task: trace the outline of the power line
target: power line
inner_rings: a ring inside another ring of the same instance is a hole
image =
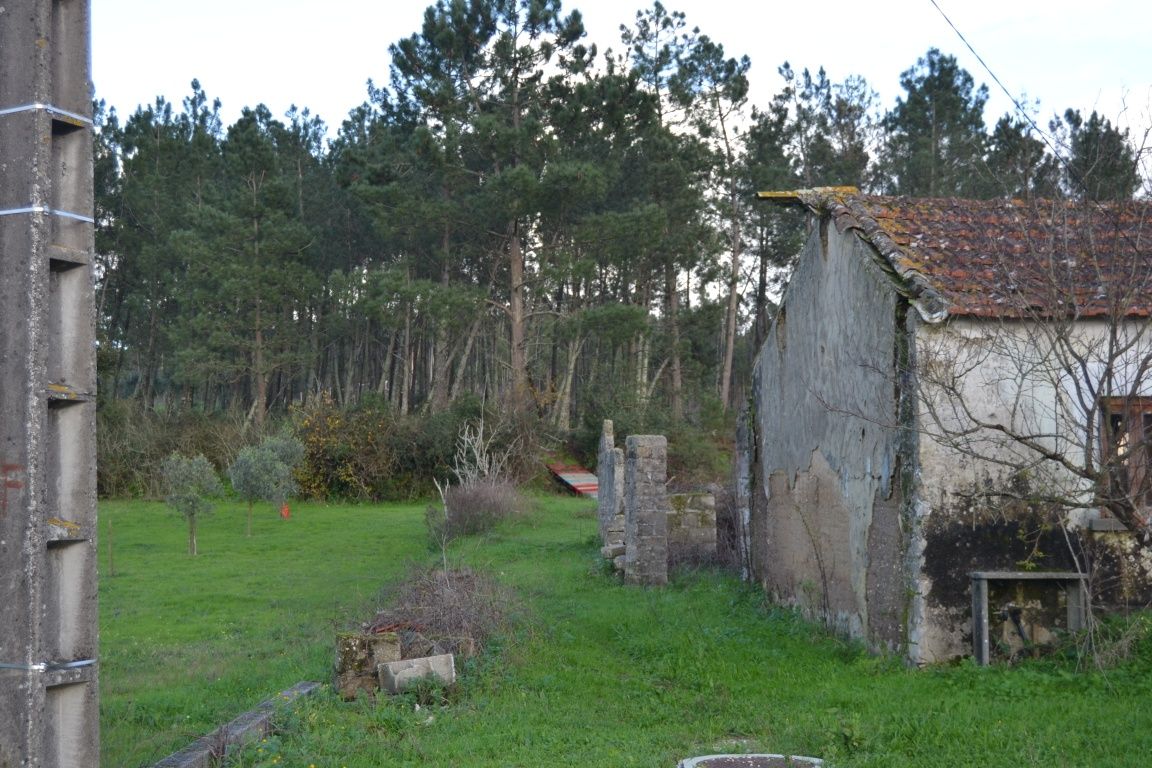
[[[1062,164],[1067,165],[1066,161],[1061,157],[1050,139],[1049,134],[1041,129],[1025,108],[1016,97],[1001,81],[996,74],[975,49],[960,30],[956,26],[935,0],[930,0],[931,3],[996,84],[1015,106],[1017,111],[1038,134],[1043,138],[1044,142]]]
[[[1016,97],[1002,82],[996,74],[952,21],[935,0],[929,0],[945,21],[952,29],[997,85],[1015,106],[1018,113],[1041,139],[1050,151],[1055,159],[1063,168],[1066,173],[1078,183],[1084,182],[1072,166],[1069,159],[1062,155],[1054,143],[1051,134],[1041,129],[1025,108]],[[1101,208],[1098,201],[1094,201],[1097,207]]]

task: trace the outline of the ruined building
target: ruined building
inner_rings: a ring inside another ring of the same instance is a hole
[[[919,664],[976,652],[979,659],[1047,644],[1082,621],[1086,607],[1146,603],[1151,561],[1138,536],[1152,510],[1152,421],[1152,264],[1143,227],[1152,209],[1145,201],[1094,205],[1060,202],[925,200],[860,195],[853,189],[831,188],[761,196],[809,217],[810,233],[757,362],[742,454],[741,510],[736,548],[748,575],[776,597],[875,647],[896,650]]]

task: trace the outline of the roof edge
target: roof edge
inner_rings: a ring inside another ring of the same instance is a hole
[[[881,269],[892,277],[898,292],[909,300],[924,321],[931,324],[943,323],[950,315],[948,303],[921,273],[906,266],[906,255],[900,247],[883,229],[866,208],[858,203],[859,189],[852,186],[835,186],[789,191],[765,191],[757,193],[757,198],[777,205],[800,205],[818,215],[831,217],[840,231],[855,229],[859,237],[871,246],[878,256],[877,262]]]

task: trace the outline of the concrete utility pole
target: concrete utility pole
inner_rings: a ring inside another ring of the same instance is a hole
[[[94,251],[89,0],[5,0],[0,3],[0,768],[91,768],[98,765],[97,626],[93,264]]]

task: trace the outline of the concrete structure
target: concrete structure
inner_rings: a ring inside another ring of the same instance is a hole
[[[187,747],[154,764],[151,768],[218,768],[227,756],[248,744],[269,734],[273,728],[273,721],[279,709],[301,697],[311,695],[322,688],[319,682],[301,682],[270,699],[263,701],[256,707],[194,742]]]
[[[815,768],[825,765],[821,759],[811,757],[776,754],[718,754],[685,759],[679,762],[677,768]]]
[[[429,679],[445,685],[453,685],[456,681],[456,673],[453,654],[442,654],[433,656],[388,662],[379,665],[377,669],[380,689],[390,694],[397,694],[403,692],[422,680]]]
[[[1139,229],[1152,209],[1147,203],[1087,206],[1013,201],[914,200],[862,196],[842,188],[765,196],[808,211],[813,227],[754,370],[754,404],[742,447],[735,559],[773,595],[876,647],[899,649],[917,664],[968,654],[973,646],[973,574],[996,573],[997,579],[980,580],[993,637],[1019,636],[1024,645],[1040,642],[1076,614],[1065,587],[1086,573],[1096,603],[1147,604],[1152,558],[1135,537],[1099,508],[1124,500],[1152,512],[1145,436],[1152,434],[1152,387],[1126,375],[1152,356],[1150,269],[1151,258]],[[1078,476],[1075,465],[1086,458],[1121,476],[1126,491],[1100,503],[1097,466]],[[1106,358],[1110,330],[1126,344],[1124,355]],[[1022,563],[1050,579],[1013,578]]]
[[[612,420],[604,420],[598,454],[597,468],[598,486],[598,527],[602,546],[601,555],[617,564],[617,570],[623,570],[625,520],[624,509],[624,457],[622,449],[615,447],[614,426]]]
[[[89,67],[89,4],[87,0],[17,0],[0,5],[0,766],[7,768],[89,768],[98,764],[96,523],[94,446],[93,224],[91,94]]]
[[[666,489],[667,441],[663,435],[634,435],[627,437],[625,445],[624,501],[625,507],[625,583],[641,585],[665,585],[668,579],[668,502]]]

